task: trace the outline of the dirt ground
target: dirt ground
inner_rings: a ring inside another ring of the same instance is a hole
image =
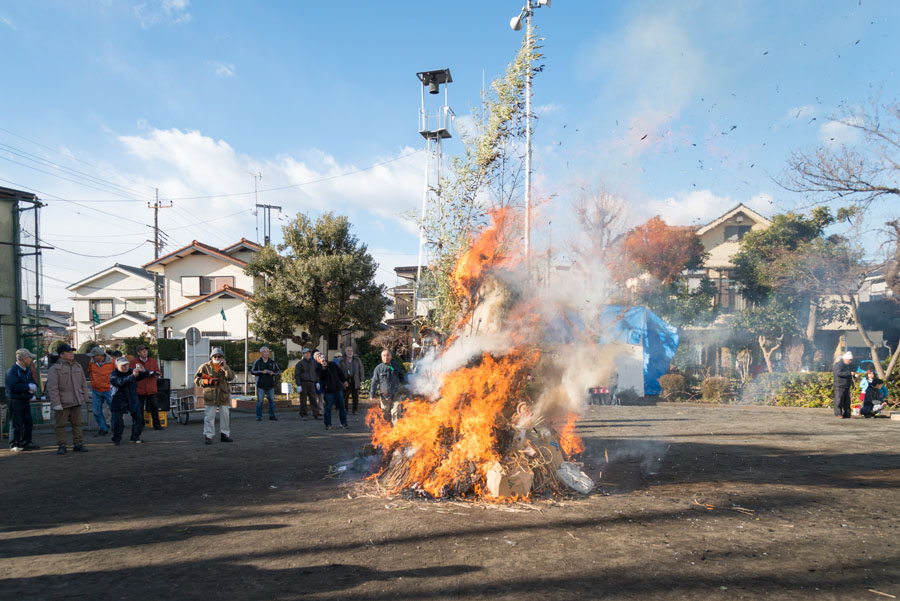
[[[900,422],[888,420],[836,420],[828,410],[666,404],[661,406],[591,407],[579,427],[588,447],[588,468],[601,484],[591,496],[508,506],[490,506],[366,496],[351,478],[324,478],[328,466],[349,458],[368,440],[360,416],[351,416],[351,430],[325,432],[321,421],[301,421],[295,412],[282,411],[278,423],[233,413],[232,444],[203,445],[200,419],[144,435],[147,444],[115,446],[87,432],[88,453],[56,456],[52,432],[41,429],[35,438],[42,450],[15,454],[0,450],[0,599],[347,599],[396,601],[430,599],[886,599],[872,590],[900,597]]]

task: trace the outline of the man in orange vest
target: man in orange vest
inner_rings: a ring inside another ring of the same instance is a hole
[[[101,348],[97,346],[91,350],[92,358],[89,365],[92,411],[99,429],[95,436],[102,436],[108,434],[108,426],[103,413],[103,405],[104,401],[111,408],[111,395],[110,374],[116,370],[114,360]]]
[[[136,350],[137,356],[131,363],[130,368],[135,368],[139,363],[149,376],[137,381],[137,392],[141,407],[142,417],[144,412],[150,413],[154,430],[162,430],[159,415],[159,408],[156,400],[157,392],[157,379],[161,374],[160,368],[156,359],[149,356],[149,349],[141,343]]]

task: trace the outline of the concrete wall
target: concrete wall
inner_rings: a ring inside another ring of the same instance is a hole
[[[0,357],[0,362],[4,371],[15,361],[14,354],[20,342],[18,329],[15,324],[15,308],[20,294],[17,288],[19,269],[14,248],[16,223],[15,218],[17,202],[7,199],[0,199],[0,241],[10,244],[0,244],[0,310]]]

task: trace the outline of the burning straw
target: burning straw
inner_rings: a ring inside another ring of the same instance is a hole
[[[366,418],[373,431],[372,442],[382,453],[382,467],[373,477],[390,492],[410,491],[432,497],[484,497],[525,498],[532,493],[559,492],[563,482],[586,494],[594,484],[573,464],[566,462],[585,449],[575,430],[577,399],[568,399],[561,381],[566,372],[541,345],[544,321],[535,298],[529,298],[516,288],[518,255],[510,250],[508,238],[511,211],[495,212],[493,222],[458,260],[452,284],[467,310],[440,354],[421,360],[408,394],[402,401],[402,414],[393,425],[374,407]]]

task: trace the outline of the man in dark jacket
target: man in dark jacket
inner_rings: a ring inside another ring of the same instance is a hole
[[[11,430],[9,447],[11,451],[16,452],[28,449],[36,449],[40,447],[32,442],[32,430],[33,426],[31,414],[30,400],[36,392],[37,388],[31,369],[35,355],[26,349],[22,348],[16,351],[15,355],[16,361],[5,374],[5,383],[8,411],[11,423]]]
[[[322,353],[316,354],[318,376],[324,395],[324,422],[326,431],[331,429],[331,417],[332,407],[337,405],[339,412],[341,428],[348,428],[346,407],[343,398],[343,391],[347,386],[346,377],[337,363],[327,361]]]
[[[131,415],[132,423],[130,441],[137,444],[143,443],[140,438],[143,428],[143,419],[140,401],[137,390],[137,381],[151,376],[141,363],[130,369],[128,358],[123,356],[116,359],[116,370],[110,374],[110,381],[112,394],[111,411],[113,426],[112,442],[116,445],[120,445],[124,428],[123,414],[127,411]]]
[[[853,381],[854,371],[851,366],[853,359],[852,353],[848,351],[833,365],[834,411],[835,417],[845,419],[851,418],[850,395],[850,391]]]
[[[346,398],[345,400],[349,410],[351,405],[350,401],[352,397],[352,413],[357,415],[359,400],[359,391],[364,375],[364,368],[361,359],[355,355],[353,347],[349,345],[345,348],[345,352],[339,361],[339,365],[346,376],[348,384]]]
[[[322,411],[318,404],[316,385],[318,383],[317,364],[312,358],[311,349],[305,347],[302,351],[302,359],[296,364],[294,374],[295,384],[298,390],[300,397],[300,416],[303,418],[307,417],[307,401],[311,408],[313,416],[319,420]]]
[[[405,373],[402,367],[392,359],[391,353],[387,350],[383,350],[381,355],[382,363],[376,366],[373,372],[370,389],[370,398],[379,400],[380,406],[384,414],[384,419],[395,423],[399,417],[400,407],[395,398],[400,386],[404,382]]]
[[[281,373],[276,361],[270,355],[270,350],[266,345],[260,348],[261,356],[254,362],[251,368],[251,374],[257,377],[256,385],[257,393],[256,420],[261,422],[262,416],[263,399],[268,397],[269,409],[269,419],[273,421],[277,421],[275,414],[275,379],[277,375]]]

